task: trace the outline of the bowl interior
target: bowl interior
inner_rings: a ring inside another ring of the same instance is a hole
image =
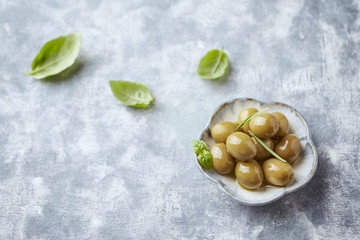
[[[263,111],[268,113],[277,112],[281,112],[287,117],[290,127],[290,132],[296,135],[300,140],[302,151],[300,156],[293,166],[294,172],[294,179],[285,187],[277,187],[268,185],[262,186],[259,190],[253,191],[247,190],[241,187],[236,181],[234,176],[222,175],[219,174],[212,169],[207,171],[198,164],[204,174],[219,185],[220,189],[241,203],[247,205],[263,205],[274,201],[289,192],[296,190],[306,184],[311,178],[316,170],[317,162],[317,157],[316,150],[311,141],[308,129],[304,120],[300,114],[294,109],[284,104],[278,103],[264,103],[250,99],[237,99],[230,102],[225,103],[218,108],[211,118],[207,128],[201,135],[201,140],[205,141],[210,148],[215,143],[211,136],[210,130],[217,122],[226,121],[236,122],[239,113],[242,109],[253,107],[259,109],[259,110],[267,107],[270,109]]]

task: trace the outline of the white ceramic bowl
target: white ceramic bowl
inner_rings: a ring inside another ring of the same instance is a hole
[[[202,167],[195,157],[196,162],[201,172],[219,187],[223,192],[243,205],[256,206],[268,204],[277,200],[286,194],[298,190],[309,182],[313,176],[316,170],[318,162],[317,151],[311,139],[307,125],[300,113],[293,108],[285,104],[276,102],[268,103],[263,102],[252,99],[246,99],[238,98],[225,103],[219,106],[211,117],[205,129],[201,134],[200,139],[206,142],[209,148],[215,143],[211,136],[210,130],[217,122],[226,121],[236,122],[239,113],[242,109],[253,107],[258,109],[262,109],[268,107],[264,112],[281,112],[287,117],[290,127],[290,133],[294,134],[300,139],[302,150],[300,157],[293,166],[294,172],[294,178],[289,184],[284,187],[277,187],[268,185],[262,187],[256,191],[250,191],[240,187],[236,181],[232,177],[219,174],[212,169],[208,170]]]

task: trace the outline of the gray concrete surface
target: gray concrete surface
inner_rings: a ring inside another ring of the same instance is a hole
[[[251,1],[191,1],[96,1],[45,0],[41,1],[1,0],[0,5],[0,212],[0,239],[314,239],[354,239],[359,238],[360,194],[359,186],[360,96],[359,64],[360,60],[360,3],[350,1]],[[190,146],[191,140],[198,137],[212,112],[220,103],[236,97],[250,97],[265,101],[281,101],[297,108],[307,120],[319,153],[319,166],[315,177],[306,187],[272,204],[261,207],[247,207],[239,205],[222,193],[197,170]],[[83,33],[83,42],[79,60],[74,67],[61,76],[43,82],[22,75],[30,70],[31,62],[45,41],[74,31]],[[134,109],[123,105],[113,97],[107,81],[118,79],[145,82],[156,99],[155,105],[143,110]],[[225,47],[231,62],[231,72],[226,79],[219,81],[200,80],[195,71],[199,60],[209,49]]]

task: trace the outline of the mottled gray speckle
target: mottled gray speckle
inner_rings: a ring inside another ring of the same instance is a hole
[[[311,0],[239,1],[142,1],[52,0],[38,1],[4,0],[0,4],[0,160],[0,239],[277,239],[357,239],[360,233],[359,147],[360,137],[360,77],[359,73],[360,53],[360,1],[315,1]],[[198,172],[190,146],[191,140],[199,136],[210,115],[220,103],[236,97],[250,97],[264,101],[280,101],[295,107],[305,116],[319,153],[319,165],[315,177],[306,187],[267,206],[255,207],[242,206],[230,199]],[[80,56],[75,66],[58,76],[42,81],[23,76],[30,68],[31,62],[45,41],[72,32],[82,32],[83,40]],[[117,79],[146,82],[156,99],[155,104],[145,109],[136,109],[124,106],[112,96],[108,81]],[[197,63],[209,49],[225,47],[231,62],[231,70],[227,77],[219,81],[202,81],[196,74]]]

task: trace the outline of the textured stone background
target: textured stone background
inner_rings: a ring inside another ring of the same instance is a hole
[[[2,0],[0,4],[0,200],[0,239],[266,239],[340,239],[355,239],[359,237],[360,195],[359,185],[360,99],[359,61],[360,33],[360,3],[349,1],[252,1],[187,0],[183,1],[88,1],[54,0],[36,1]],[[191,140],[198,137],[212,112],[221,103],[234,97],[250,97],[265,101],[282,101],[297,108],[307,120],[319,153],[319,166],[315,177],[305,188],[284,197],[273,204],[261,207],[246,207],[238,204],[222,193],[197,170],[190,146]],[[77,65],[61,76],[43,82],[22,75],[30,69],[31,62],[45,41],[75,31],[81,32],[83,36],[82,50]],[[141,81],[148,85],[157,100],[153,106],[144,110],[135,109],[124,106],[113,97],[107,81],[115,79]],[[231,72],[227,79],[220,81],[205,81],[197,77],[196,70],[199,60],[208,50],[223,47],[231,60]]]

